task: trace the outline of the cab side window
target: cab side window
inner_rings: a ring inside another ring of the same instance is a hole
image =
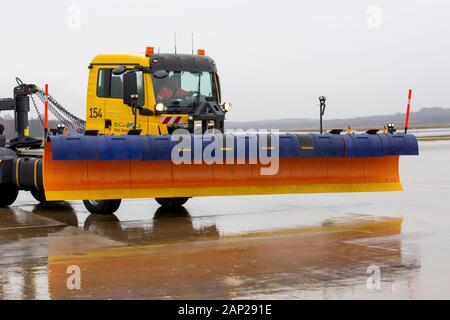
[[[113,98],[118,98],[122,99],[123,97],[123,75],[112,75],[111,78],[111,93],[110,97]]]
[[[100,69],[98,78],[97,87],[97,96],[100,97],[116,99],[123,99],[123,75],[116,75],[112,74],[112,69]],[[135,73],[137,74],[138,99],[139,105],[144,105],[145,98],[144,95],[144,87],[143,72],[139,71]]]
[[[100,97],[109,97],[109,83],[111,76],[111,69],[99,69],[97,81],[97,96]]]

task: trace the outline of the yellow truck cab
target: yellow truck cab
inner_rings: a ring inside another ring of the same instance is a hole
[[[181,54],[154,54],[152,48],[147,48],[146,55],[126,54],[104,54],[96,56],[91,62],[88,83],[86,113],[86,131],[101,134],[120,135],[129,134],[133,129],[142,135],[160,135],[169,134],[178,128],[185,128],[193,131],[195,127],[201,125],[204,130],[211,128],[222,130],[225,114],[230,108],[229,104],[221,104],[220,84],[215,62],[209,57],[202,55],[203,51],[199,50],[199,54],[195,55]],[[130,74],[133,83],[129,89],[129,82]],[[130,103],[129,93],[134,101]]]

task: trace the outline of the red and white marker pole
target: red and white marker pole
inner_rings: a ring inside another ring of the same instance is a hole
[[[44,102],[44,130],[45,138],[47,138],[48,134],[48,84],[45,84]]]
[[[412,89],[409,89],[408,97],[408,101],[406,114],[405,125],[405,134],[407,133],[409,125],[409,120],[411,104],[412,94]]]

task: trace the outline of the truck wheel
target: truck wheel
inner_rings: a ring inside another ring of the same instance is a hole
[[[103,215],[113,214],[119,209],[121,202],[120,198],[117,200],[84,200],[83,202],[86,208],[90,213],[95,214],[105,214]]]
[[[163,207],[179,207],[185,204],[189,199],[190,198],[156,198],[157,203],[161,205]]]
[[[17,198],[19,190],[14,186],[12,185],[0,184],[0,207],[3,208],[7,207],[14,203]]]
[[[35,199],[36,200],[41,203],[46,203],[47,201],[45,195],[46,194],[42,191],[34,189],[33,189],[30,191],[32,195]]]

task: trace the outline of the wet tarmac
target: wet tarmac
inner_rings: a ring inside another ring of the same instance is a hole
[[[312,299],[407,299],[450,298],[450,212],[448,205],[450,198],[450,142],[422,142],[420,157],[402,157],[401,173],[406,191],[398,193],[329,194],[200,198],[192,199],[184,208],[170,211],[159,208],[154,200],[125,200],[115,216],[89,215],[80,201],[39,206],[29,194],[23,192],[11,209],[0,209],[0,299]],[[79,270],[79,289],[73,287],[72,269]]]

